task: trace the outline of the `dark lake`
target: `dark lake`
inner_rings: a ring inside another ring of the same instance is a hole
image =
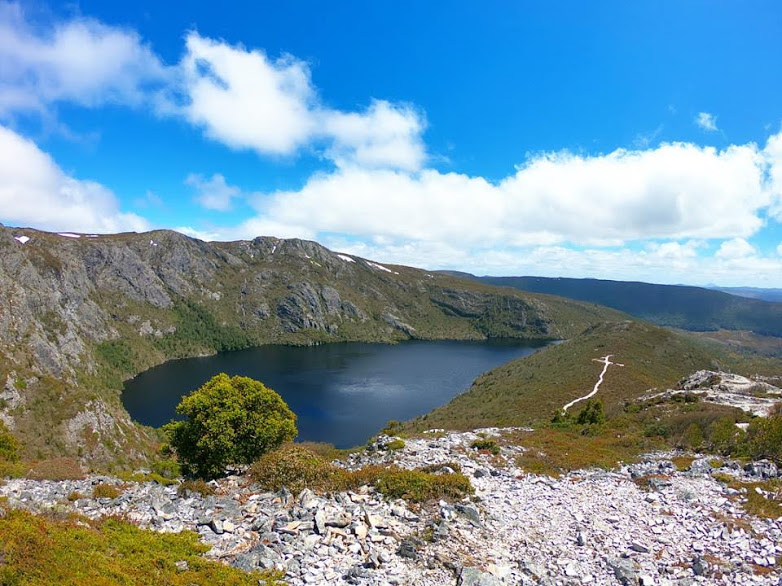
[[[141,423],[157,427],[169,421],[175,414],[175,408],[182,396],[199,387],[218,372],[248,376],[261,381],[279,393],[298,416],[299,441],[326,441],[343,448],[362,444],[385,426],[389,419],[404,420],[426,413],[467,389],[479,374],[519,357],[529,355],[543,344],[508,340],[492,340],[483,342],[429,341],[411,341],[395,345],[354,343],[328,344],[310,347],[268,346],[205,357],[171,361],[142,373],[126,383],[121,399],[132,417]]]

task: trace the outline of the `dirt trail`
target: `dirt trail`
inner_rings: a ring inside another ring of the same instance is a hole
[[[576,403],[592,398],[597,393],[600,386],[602,384],[609,365],[624,366],[623,364],[612,362],[609,359],[614,355],[607,355],[599,359],[592,359],[598,362],[603,362],[604,366],[598,380],[594,386],[593,390],[588,394],[582,397],[576,399],[566,404],[562,409],[563,413],[565,412]]]

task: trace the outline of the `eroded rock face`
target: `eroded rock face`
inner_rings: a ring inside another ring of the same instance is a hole
[[[703,401],[736,407],[756,416],[765,417],[769,415],[776,406],[782,402],[782,389],[764,380],[759,379],[755,380],[737,374],[720,371],[700,370],[679,382],[676,389],[669,389],[661,393],[650,394],[640,398],[641,401],[659,397],[671,397],[677,395],[696,395]]]
[[[306,489],[299,494],[262,492],[244,477],[230,477],[212,483],[217,494],[205,497],[152,483],[125,483],[110,477],[90,477],[83,481],[39,482],[22,479],[8,480],[0,489],[9,506],[43,510],[56,504],[94,518],[118,513],[156,531],[194,530],[211,549],[207,555],[246,570],[272,568],[284,570],[288,584],[445,585],[562,585],[566,584],[683,586],[688,585],[775,585],[781,580],[775,557],[782,554],[782,521],[749,516],[741,507],[741,495],[714,479],[709,471],[678,472],[667,454],[651,454],[643,461],[615,472],[583,469],[557,479],[524,473],[512,464],[524,446],[503,447],[499,459],[473,451],[470,447],[477,433],[435,433],[424,439],[407,439],[403,449],[389,451],[381,449],[391,438],[380,438],[375,449],[353,455],[343,466],[354,468],[371,464],[416,468],[424,465],[456,463],[471,480],[478,498],[452,503],[443,501],[414,506],[402,500],[389,501],[370,489],[322,496]],[[113,483],[123,491],[117,499],[91,499],[94,484]],[[718,472],[742,479],[756,478],[734,462],[727,462]],[[655,486],[632,480],[650,476],[667,480]],[[514,430],[488,429],[477,431],[495,437]],[[74,491],[86,496],[73,503],[65,498]]]

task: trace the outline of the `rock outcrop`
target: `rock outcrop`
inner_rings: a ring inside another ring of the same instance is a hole
[[[367,487],[356,492],[321,495],[306,489],[296,496],[284,489],[277,493],[262,492],[244,477],[231,477],[212,483],[217,494],[205,497],[152,483],[125,483],[110,477],[91,477],[81,481],[47,482],[17,479],[0,486],[0,495],[8,498],[6,505],[40,511],[52,507],[65,508],[93,518],[118,514],[157,531],[194,530],[211,549],[207,555],[244,569],[277,568],[284,571],[289,584],[446,585],[641,585],[682,586],[695,584],[776,585],[781,578],[776,559],[782,554],[782,519],[760,519],[743,511],[744,494],[713,478],[716,472],[741,480],[758,480],[757,474],[771,474],[769,466],[743,467],[727,461],[717,470],[704,460],[684,472],[677,471],[668,454],[651,454],[639,463],[615,471],[581,470],[556,479],[524,473],[512,464],[524,447],[503,447],[499,458],[470,449],[478,435],[474,432],[445,434],[440,431],[422,439],[408,439],[402,450],[368,450],[350,457],[346,467],[393,464],[409,468],[454,462],[471,478],[476,498],[451,503],[443,501],[416,506],[401,500],[389,501]],[[114,483],[122,493],[116,498],[92,499],[92,489],[99,483]],[[518,430],[484,429],[482,435],[497,436]]]

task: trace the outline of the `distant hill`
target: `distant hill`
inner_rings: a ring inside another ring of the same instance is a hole
[[[710,289],[724,292],[729,294],[747,298],[758,299],[771,302],[782,302],[782,289],[743,287],[718,287],[707,287]]]
[[[696,331],[710,331],[722,329],[751,331],[762,335],[782,336],[782,303],[747,298],[719,291],[697,287],[591,279],[528,277],[477,277],[466,273],[448,272],[452,276],[473,279],[486,284],[511,287],[529,292],[544,293],[604,305],[661,325]]]

